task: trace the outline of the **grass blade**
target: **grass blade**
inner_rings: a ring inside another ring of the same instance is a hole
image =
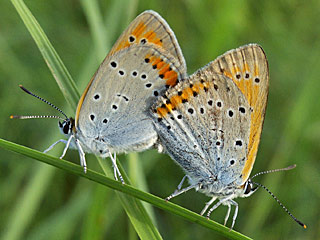
[[[38,47],[44,59],[56,81],[65,98],[72,108],[76,110],[78,100],[80,95],[74,82],[71,76],[57,53],[39,24],[35,18],[27,7],[22,0],[11,0],[12,4],[13,4],[31,35]]]
[[[90,170],[85,174],[80,166],[67,161],[61,160],[58,158],[47,155],[43,153],[17,144],[1,139],[0,140],[0,147],[29,157],[67,171],[71,173],[88,179],[95,182],[111,188],[119,192],[120,200],[124,203],[130,203],[124,205],[130,219],[132,218],[137,211],[141,208],[145,210],[141,205],[136,207],[130,208],[130,205],[135,203],[136,199],[137,198],[153,205],[159,208],[172,213],[190,221],[215,231],[221,235],[230,239],[251,239],[235,231],[229,231],[229,228],[222,225],[211,220],[207,220],[205,217],[170,202],[168,202],[163,199],[149,193],[143,192],[127,184],[124,185],[119,182],[105,176],[94,171]],[[142,226],[144,224],[141,217],[135,220],[140,221]],[[148,239],[158,239],[155,233],[154,236]],[[112,171],[109,171],[109,174],[113,175]],[[135,197],[133,198],[126,195],[128,195]],[[126,175],[122,175],[126,179]]]

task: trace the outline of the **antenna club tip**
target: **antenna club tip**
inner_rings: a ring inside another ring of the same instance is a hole
[[[304,224],[303,227],[305,229],[308,227]]]
[[[22,84],[19,84],[19,87],[22,88],[23,87]]]
[[[11,114],[9,118],[12,119],[15,117],[12,115]]]

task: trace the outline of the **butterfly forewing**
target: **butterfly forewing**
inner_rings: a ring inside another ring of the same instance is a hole
[[[152,146],[157,138],[149,112],[150,107],[159,96],[167,89],[177,84],[179,80],[184,79],[186,75],[186,65],[179,46],[174,34],[167,23],[156,13],[152,11],[146,11],[138,16],[129,26],[120,37],[88,85],[79,102],[76,114],[76,126],[79,137],[85,139],[87,145],[92,144],[87,139],[96,139],[101,144],[105,143],[111,151],[122,152],[143,150]]]
[[[251,172],[256,156],[260,140],[263,124],[266,108],[268,94],[269,80],[269,74],[268,63],[263,49],[258,44],[251,44],[232,50],[219,57],[210,64],[215,71],[223,74],[232,80],[237,85],[248,101],[252,112],[251,116],[250,133],[248,149],[245,165],[242,172],[243,182],[247,180]]]
[[[154,11],[149,10],[144,12],[131,22],[130,26],[123,33],[119,38],[111,50],[109,55],[113,55],[117,52],[134,44],[147,44],[154,45],[167,51],[171,54],[173,58],[177,59],[177,67],[182,69],[186,69],[185,61],[178,43],[176,38],[173,32],[170,27],[162,17]],[[183,72],[186,73],[186,70]]]

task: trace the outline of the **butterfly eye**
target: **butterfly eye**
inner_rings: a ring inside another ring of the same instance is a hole
[[[244,194],[246,195],[250,193],[252,188],[251,184],[249,183],[247,183],[246,186]]]
[[[70,120],[65,120],[67,121],[63,121],[62,124],[59,120],[59,128],[61,129],[62,133],[67,135],[70,134],[71,130],[71,124]]]

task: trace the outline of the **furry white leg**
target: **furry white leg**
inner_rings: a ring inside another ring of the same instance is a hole
[[[200,214],[201,215],[202,215],[206,212],[208,208],[217,198],[218,197],[212,197],[212,199],[206,203],[204,208],[202,210]]]
[[[224,226],[226,226],[227,221],[230,215],[231,209],[231,205],[226,205],[228,206],[228,210],[226,215],[225,218],[224,222]]]
[[[83,168],[84,169],[84,173],[88,172],[87,171],[87,166],[85,156],[85,154],[82,148],[78,139],[75,139],[75,142],[79,153],[80,159],[80,164]]]
[[[114,176],[117,181],[118,179],[118,175],[119,177],[119,178],[122,184],[126,184],[125,183],[121,174],[117,166],[116,161],[116,152],[113,157],[112,155],[109,151],[109,156],[112,162],[114,170]]]
[[[60,157],[61,160],[65,155],[67,151],[68,147],[69,148],[72,138],[74,138],[73,134],[72,136],[71,134],[70,136],[63,151],[62,155]]]
[[[191,185],[187,187],[177,191],[176,189],[175,192],[171,194],[171,195],[166,198],[166,201],[168,201],[173,198],[179,195],[192,189],[196,187],[198,184],[194,184],[196,185]]]
[[[230,232],[233,228],[234,227],[238,212],[238,203],[233,200],[230,200],[230,204],[235,206],[235,212],[234,212],[232,224],[230,230]]]
[[[222,204],[230,200],[232,200],[230,199],[234,196],[232,195],[231,195],[227,197],[219,200],[207,213],[207,218],[209,218],[212,212],[218,207]]]
[[[47,153],[49,151],[57,144],[61,142],[65,144],[67,144],[67,141],[63,139],[61,139],[57,141],[50,146],[42,152],[45,153]]]
[[[188,176],[186,174],[182,179],[178,186],[177,185],[177,190],[175,191],[180,190],[181,190],[183,184],[185,180]]]

